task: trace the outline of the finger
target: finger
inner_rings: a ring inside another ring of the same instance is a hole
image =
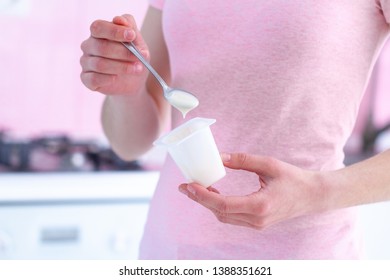
[[[143,55],[146,57],[150,56],[149,55],[147,46],[140,31],[137,27],[134,17],[128,14],[125,14],[121,16],[114,17],[113,22],[113,23],[131,28],[134,30],[135,34],[135,38],[131,40],[137,48],[138,49],[143,51]]]
[[[220,213],[212,211],[218,220],[219,221],[223,223],[234,225],[243,226],[259,230],[260,229],[264,229],[265,225],[259,223],[253,222],[256,221],[256,217],[252,215],[244,214],[235,214],[221,215]]]
[[[136,26],[132,26],[131,24],[125,25],[121,25],[110,22],[103,20],[96,20],[91,24],[90,28],[91,36],[95,38],[104,39],[118,42],[122,42],[124,41],[129,42],[133,41],[136,37]]]
[[[105,74],[137,74],[142,73],[143,68],[141,63],[139,61],[130,63],[130,62],[109,59],[102,57],[91,56],[87,56],[83,55],[80,59],[80,63],[82,67],[83,72],[93,72]]]
[[[112,22],[117,25],[121,25],[127,27],[129,27],[135,30],[138,30],[137,25],[135,19],[132,15],[128,14],[122,14],[124,15],[114,17]]]
[[[102,74],[93,72],[82,72],[80,76],[81,80],[86,87],[93,91],[98,91],[101,89],[99,88],[110,86],[115,78],[115,76],[113,75]]]
[[[135,39],[132,40],[136,47],[140,49],[147,49],[146,43],[144,42],[143,37],[139,29],[137,28],[136,23],[134,17],[128,14],[124,14],[121,18],[124,18],[127,22],[129,27],[132,27],[135,32]]]
[[[230,213],[220,209],[211,206],[198,200],[196,191],[195,193],[190,192],[187,188],[188,184],[182,184],[179,188],[182,193],[186,194],[190,198],[195,201],[201,204],[212,212],[220,222],[236,225],[248,227],[255,229],[261,229],[265,227],[264,219],[262,219],[257,215],[245,213]],[[215,188],[209,187],[207,189],[211,192],[215,192],[219,193]],[[262,207],[259,207],[260,212]],[[248,211],[253,211],[253,208]],[[200,186],[203,188],[205,187]]]
[[[93,56],[98,56],[111,59],[134,62],[139,60],[120,43],[112,41],[91,37],[84,41],[81,45],[81,49],[84,55]],[[149,53],[141,49],[142,54],[147,57]]]
[[[254,172],[258,174],[266,175],[272,177],[277,175],[279,171],[281,162],[271,157],[259,156],[243,153],[233,153],[229,154],[225,153],[221,153],[221,158],[225,166],[232,169],[243,170]]]
[[[246,213],[251,211],[252,199],[248,196],[225,196],[210,190],[198,184],[192,183],[190,184],[184,184],[180,185],[179,190],[185,194],[190,198],[195,201],[208,208],[213,209],[221,213]]]
[[[130,26],[129,22],[124,16],[124,15],[120,16],[116,16],[114,17],[112,22],[115,24],[120,25],[126,26]],[[135,20],[134,22],[134,27],[135,25]]]
[[[114,23],[118,25],[121,25],[127,28],[128,28],[128,32],[130,32],[134,31],[134,35],[136,35],[130,40],[129,38],[125,38],[124,41],[130,42],[131,40],[137,47],[141,47],[144,48],[145,46],[144,42],[141,35],[140,31],[137,27],[136,22],[133,16],[128,14],[123,14],[125,15],[114,17],[113,22]]]
[[[207,189],[210,191],[214,192],[219,194],[220,192],[216,189],[211,186],[210,185]]]

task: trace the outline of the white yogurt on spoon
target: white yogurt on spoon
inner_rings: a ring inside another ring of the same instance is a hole
[[[181,112],[184,119],[188,112],[195,108],[199,105],[199,100],[193,95],[187,92],[177,89],[172,89],[166,96],[167,101],[173,106]]]
[[[137,48],[132,42],[128,43],[129,42],[122,42],[122,44],[138,58],[150,72],[157,80],[160,84],[163,90],[164,96],[170,104],[179,110],[182,114],[184,119],[188,112],[197,107],[199,103],[198,99],[190,93],[184,91],[179,89],[170,88],[163,79],[157,72],[142,55]]]

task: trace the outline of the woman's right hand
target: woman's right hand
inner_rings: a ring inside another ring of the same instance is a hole
[[[145,86],[145,82],[147,77],[147,71],[140,61],[128,50],[120,42],[133,42],[141,52],[146,59],[149,60],[149,49],[144,41],[140,32],[136,25],[134,18],[131,15],[115,16],[112,22],[97,20],[92,23],[90,27],[91,33],[90,37],[81,44],[83,54],[80,59],[80,63],[82,67],[81,78],[84,85],[91,90],[100,92],[109,95],[130,95],[134,93],[140,92],[141,88]]]

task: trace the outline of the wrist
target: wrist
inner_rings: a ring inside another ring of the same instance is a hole
[[[337,197],[335,183],[334,177],[335,177],[334,171],[319,171],[315,172],[314,171],[313,180],[316,192],[315,193],[317,199],[313,200],[315,201],[314,209],[315,207],[316,212],[323,212],[335,209],[337,208]]]
[[[318,174],[320,183],[322,202],[321,204],[323,209],[326,211],[338,209],[348,207],[355,206],[360,203],[356,201],[356,196],[353,189],[349,189],[350,183],[348,183],[348,180],[343,171],[345,169],[339,169],[339,170],[319,172]]]

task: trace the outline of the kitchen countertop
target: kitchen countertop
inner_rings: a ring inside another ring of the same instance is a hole
[[[149,200],[152,196],[159,177],[159,172],[153,171],[113,171],[115,172],[106,171],[104,172],[79,172],[37,173],[2,173],[0,177],[0,205],[18,202],[70,201],[123,200]]]

